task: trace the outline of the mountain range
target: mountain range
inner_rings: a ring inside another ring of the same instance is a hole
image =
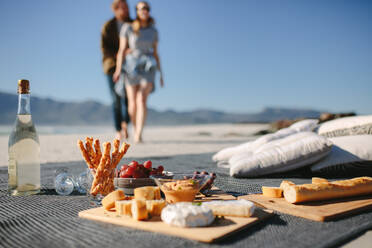
[[[247,123],[270,122],[283,119],[312,118],[318,118],[322,111],[307,109],[278,108],[268,107],[257,113],[228,113],[214,110],[202,109],[191,111],[181,112],[170,110],[164,111],[160,111],[150,108],[148,112],[147,124],[151,125],[167,125],[219,123]],[[52,99],[32,96],[31,101],[31,108],[33,119],[36,124],[51,125],[51,124],[66,125],[112,125],[112,113],[111,106],[94,101],[70,102],[57,101]],[[7,125],[13,123],[16,117],[18,101],[18,95],[8,93],[0,92],[0,124]]]

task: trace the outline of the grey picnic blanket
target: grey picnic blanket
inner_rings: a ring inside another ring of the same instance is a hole
[[[24,197],[13,197],[7,196],[7,167],[0,167],[0,247],[122,247],[260,247],[336,247],[372,228],[372,211],[333,221],[321,223],[279,213],[264,221],[213,244],[205,244],[185,239],[128,228],[78,218],[78,212],[92,207],[89,203],[87,196],[75,192],[69,196],[60,196],[56,194],[53,188],[55,170],[62,167],[68,167],[73,174],[77,174],[87,168],[83,161],[71,163],[46,164],[41,166],[42,184],[42,191],[40,195]],[[218,175],[215,185],[225,191],[235,195],[241,195],[260,192],[261,185],[272,186],[278,186],[283,179],[279,177],[248,179],[236,179],[229,176],[227,171],[215,167],[214,163],[210,161],[211,153],[194,155],[183,155],[168,157],[157,157],[136,159],[142,161],[151,159],[154,165],[162,164],[169,171],[181,172],[199,170],[216,171]],[[308,183],[310,179],[293,176],[289,179],[297,183]],[[125,161],[131,161],[128,157]]]

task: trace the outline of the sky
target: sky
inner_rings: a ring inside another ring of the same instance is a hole
[[[149,106],[158,110],[188,111],[198,109],[210,109],[240,113],[258,112],[265,107],[281,107],[313,109],[322,111],[341,112],[355,111],[359,114],[372,114],[372,1],[348,0],[232,0],[151,0],[151,15],[155,18],[159,36],[159,51],[164,74],[165,88],[160,88],[158,81],[156,91],[149,97]],[[107,104],[111,102],[108,86],[101,64],[100,31],[103,23],[112,17],[111,0],[65,0],[61,1],[41,0],[19,0],[15,1],[0,1],[0,92],[16,93],[18,79],[25,78],[30,80],[32,95],[64,101],[77,101],[94,100]],[[135,17],[134,7],[137,1],[129,0],[131,15]]]

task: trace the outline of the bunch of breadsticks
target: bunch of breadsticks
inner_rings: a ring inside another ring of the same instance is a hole
[[[103,143],[103,153],[101,152],[100,141],[96,138],[93,143],[93,137],[87,137],[84,145],[84,141],[78,140],[78,146],[81,151],[82,155],[94,177],[91,187],[90,192],[91,195],[98,195],[96,194],[106,195],[115,190],[114,185],[114,181],[115,171],[116,167],[127,151],[130,146],[129,144],[123,143],[119,150],[120,142],[117,138],[113,142],[113,151],[111,155],[111,143],[107,142]]]

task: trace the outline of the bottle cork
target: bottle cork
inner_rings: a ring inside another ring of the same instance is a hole
[[[22,79],[18,81],[18,94],[29,94],[30,92],[29,81],[25,79]]]

